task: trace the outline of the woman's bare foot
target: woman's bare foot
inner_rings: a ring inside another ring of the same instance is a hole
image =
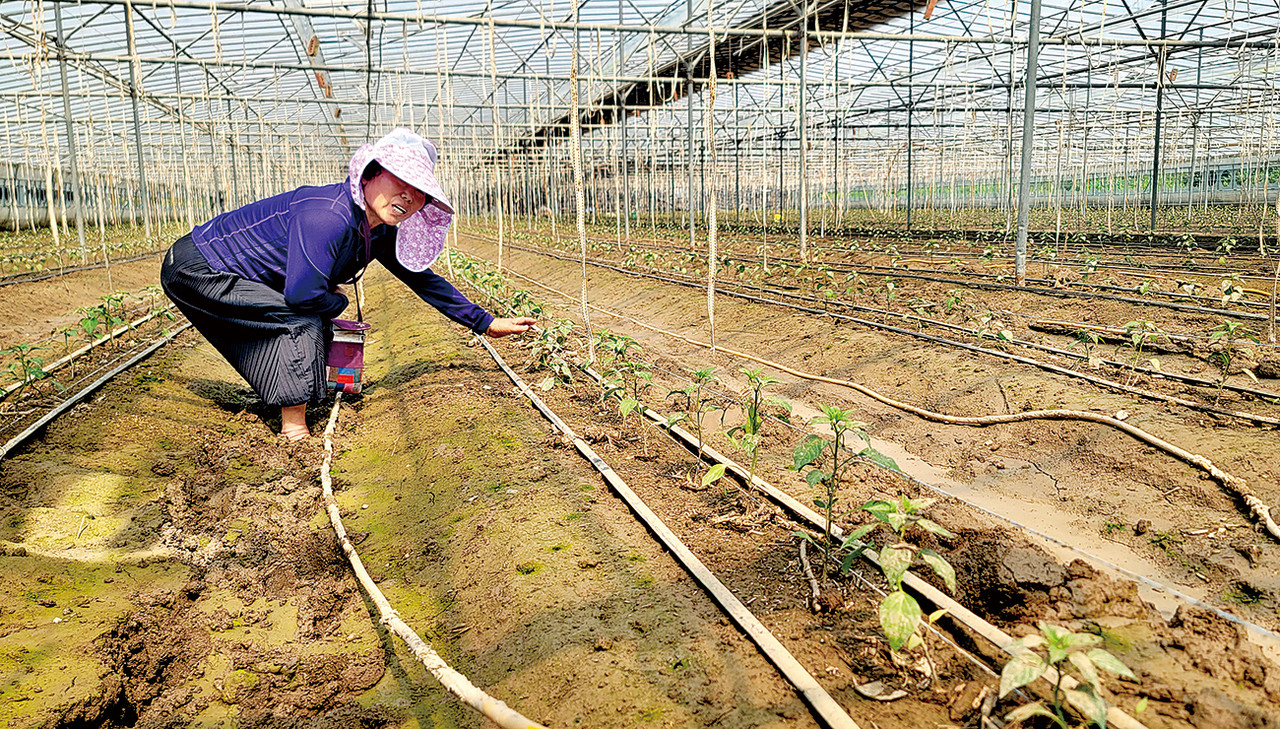
[[[293,406],[285,406],[281,408],[281,414],[282,424],[280,434],[291,441],[301,441],[311,436],[306,424],[306,403]]]

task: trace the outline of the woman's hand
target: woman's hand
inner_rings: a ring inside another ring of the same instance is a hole
[[[486,331],[487,336],[495,338],[504,337],[510,335],[523,333],[530,329],[537,321],[530,317],[517,317],[515,318],[497,318],[493,320]]]

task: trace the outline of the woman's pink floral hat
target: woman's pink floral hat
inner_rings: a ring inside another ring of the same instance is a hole
[[[349,164],[349,183],[352,197],[361,209],[366,209],[362,181],[364,171],[371,161],[378,161],[382,167],[424,193],[428,200],[421,210],[397,225],[395,254],[401,265],[414,272],[421,272],[431,266],[442,252],[447,231],[455,212],[434,175],[437,153],[434,143],[406,128],[397,128],[374,143],[362,145],[354,154]]]

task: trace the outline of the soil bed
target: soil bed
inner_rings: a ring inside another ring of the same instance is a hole
[[[52,426],[41,440],[0,463],[0,717],[17,726],[481,726],[370,618],[319,507],[317,443],[289,446],[276,438],[278,424],[199,335],[188,333]],[[379,269],[365,279],[372,323],[367,392],[342,407],[334,475],[344,519],[372,573],[401,615],[471,680],[532,718],[554,726],[815,726],[806,707],[578,457],[519,396],[483,352]],[[833,388],[785,378],[775,392],[791,402],[801,425],[825,402],[856,408],[884,450],[913,472],[932,468],[938,482],[1093,551],[1109,545],[1113,559],[1192,590],[1214,604],[1274,628],[1276,547],[1247,528],[1231,500],[1185,467],[1098,427],[1055,423],[972,430],[921,423]],[[932,668],[917,651],[891,655],[879,630],[874,591],[855,579],[826,585],[816,613],[798,561],[795,521],[723,482],[703,488],[695,458],[654,429],[620,419],[617,406],[585,379],[546,396],[864,727],[978,726],[990,675],[936,638],[929,639]],[[1142,721],[1153,727],[1269,726],[1280,711],[1280,669],[1240,628],[1195,608],[1178,609],[1064,552],[949,499],[929,512],[958,536],[930,541],[959,571],[958,600],[1014,635],[1025,635],[1041,619],[1096,633],[1142,680],[1109,682],[1115,703],[1131,711],[1146,696]],[[1131,409],[1133,417],[1248,477],[1261,494],[1277,445],[1257,429],[1200,426],[1194,417],[993,362],[762,306],[719,302],[720,342],[813,371],[842,376],[936,408],[987,410],[1001,402]],[[591,302],[702,339],[706,302],[687,290],[592,272]],[[612,319],[604,325],[637,338],[655,369],[654,404],[693,367],[718,366],[725,394],[742,392],[741,363]],[[815,494],[787,465],[801,431],[769,423],[759,471],[806,502]],[[861,463],[840,492],[844,513],[871,497],[932,495],[913,482]],[[506,265],[563,291],[577,291],[576,267],[508,251]],[[887,704],[860,697],[853,686],[875,680],[909,695]],[[517,369],[526,366],[526,351],[508,339],[499,348]],[[989,659],[992,653],[961,631],[959,643]],[[709,419],[709,431],[733,426],[739,413]],[[492,247],[463,239],[464,249],[491,257]],[[711,442],[732,453],[721,434]]]

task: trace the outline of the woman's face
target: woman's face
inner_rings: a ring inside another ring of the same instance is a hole
[[[395,226],[420,210],[426,204],[426,197],[424,193],[404,181],[386,169],[382,169],[378,174],[363,184],[367,217],[371,228],[380,224]]]

